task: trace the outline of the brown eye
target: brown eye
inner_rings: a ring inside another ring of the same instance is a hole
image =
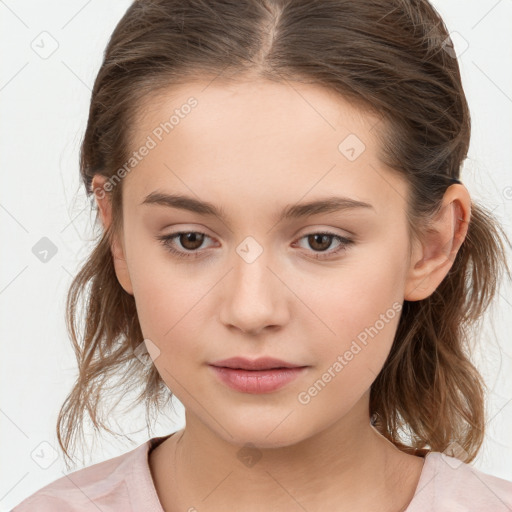
[[[169,252],[181,258],[194,258],[202,256],[201,251],[197,250],[203,245],[205,238],[211,238],[203,232],[179,232],[172,234],[157,237],[157,238]],[[179,241],[178,248],[175,247]]]
[[[204,250],[199,250],[206,238],[211,238],[204,233],[191,231],[187,232],[182,231],[167,235],[156,237],[169,252],[180,258],[198,258],[204,256]],[[354,242],[351,240],[336,234],[327,232],[316,232],[304,236],[299,240],[306,239],[311,252],[313,253],[313,258],[318,260],[333,257],[346,251]],[[338,246],[333,250],[327,250],[332,246],[333,240],[338,241]],[[179,247],[175,247],[179,241]]]
[[[319,251],[323,251],[327,250],[330,246],[332,242],[333,235],[321,234],[312,234],[308,236],[308,242],[311,248]]]
[[[309,248],[308,252],[313,253],[313,259],[321,260],[336,256],[346,251],[354,243],[353,240],[341,236],[334,233],[324,232],[318,232],[316,233],[311,233],[300,238],[300,240],[305,239]],[[333,250],[327,250],[332,246],[333,240],[338,241],[338,246]]]
[[[200,248],[204,240],[204,234],[196,232],[190,232],[186,233],[182,233],[178,234],[178,239],[181,245],[184,249],[192,251],[196,250]]]

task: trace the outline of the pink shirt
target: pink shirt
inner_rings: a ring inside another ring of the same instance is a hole
[[[155,489],[148,461],[149,451],[170,436],[154,437],[131,451],[119,456],[73,472],[49,484],[28,497],[12,510],[12,512],[131,512],[164,512]],[[512,482],[486,474],[454,458],[446,456],[438,452],[431,452],[426,455],[422,472],[413,498],[405,512],[512,512]]]

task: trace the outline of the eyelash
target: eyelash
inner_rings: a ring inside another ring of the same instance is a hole
[[[326,253],[327,252],[316,252],[317,256],[313,256],[313,259],[320,260],[328,259],[341,253],[347,250],[348,247],[355,242],[352,240],[333,233],[325,231],[313,232],[300,237],[299,240],[315,235],[322,235],[332,237],[340,242],[340,246],[336,250]],[[207,236],[209,238],[205,233],[194,231],[182,231],[171,234],[156,237],[168,251],[179,258],[190,258],[194,259],[201,256],[200,252],[196,251],[187,253],[182,251],[177,250],[170,245],[171,241],[175,238],[183,234],[188,234],[193,233]]]

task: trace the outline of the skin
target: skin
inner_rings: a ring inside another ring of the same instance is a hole
[[[172,89],[152,100],[134,130],[133,147],[138,148],[161,122],[193,96],[199,104],[123,178],[123,229],[111,244],[116,273],[122,287],[135,297],[142,333],[158,350],[151,357],[164,382],[185,406],[187,426],[150,452],[149,463],[159,498],[165,511],[191,510],[226,511],[286,510],[403,511],[414,496],[424,459],[403,453],[371,427],[368,410],[369,390],[390,351],[400,314],[386,321],[375,336],[307,403],[300,403],[297,396],[311,387],[364,330],[404,300],[420,300],[429,296],[445,277],[466,234],[470,213],[470,196],[463,184],[448,187],[441,210],[422,240],[408,239],[405,209],[408,185],[379,162],[374,128],[378,120],[318,86],[255,81],[233,84],[195,82]],[[247,394],[227,388],[206,364],[237,355],[253,358],[267,355],[309,367],[304,374],[277,391],[266,394]],[[284,206],[331,195],[341,195],[370,203],[374,208],[333,212],[275,223],[275,218]],[[157,205],[140,205],[146,196],[155,190],[182,193],[223,207],[227,220]],[[176,236],[171,244],[176,250],[202,253],[197,259],[175,258],[155,237],[184,230],[208,235],[194,245]],[[316,244],[306,236],[325,230],[355,240],[345,251],[320,261],[314,255],[331,253],[340,246],[335,238]],[[104,227],[113,219],[108,195],[101,192],[106,180],[98,174],[93,183]],[[352,162],[337,147],[351,132],[364,142],[366,149]],[[250,235],[264,251],[249,264],[235,249]],[[241,462],[238,451],[249,443],[257,461],[249,466]]]

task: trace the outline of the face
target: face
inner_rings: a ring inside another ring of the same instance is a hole
[[[278,84],[258,82],[221,85],[204,82],[175,88],[151,103],[139,123],[132,143],[139,156],[136,164],[123,179],[123,231],[121,235],[122,258],[116,261],[116,270],[123,288],[134,296],[144,338],[151,341],[154,363],[165,383],[186,407],[188,424],[197,420],[228,442],[252,442],[261,446],[283,446],[301,441],[345,419],[357,403],[367,399],[367,393],[389,353],[397,327],[406,284],[409,248],[405,209],[408,186],[377,160],[378,147],[373,128],[378,121],[339,97],[316,86]],[[258,393],[236,390],[227,385],[208,364],[236,356],[254,359],[268,355],[305,368],[279,389]],[[182,195],[216,208],[194,211],[182,207],[190,203],[165,201],[164,195]],[[330,199],[339,206],[306,208],[301,205]],[[367,204],[343,208],[340,198]],[[175,111],[174,126],[164,125]],[[158,202],[146,198],[159,193]]]

